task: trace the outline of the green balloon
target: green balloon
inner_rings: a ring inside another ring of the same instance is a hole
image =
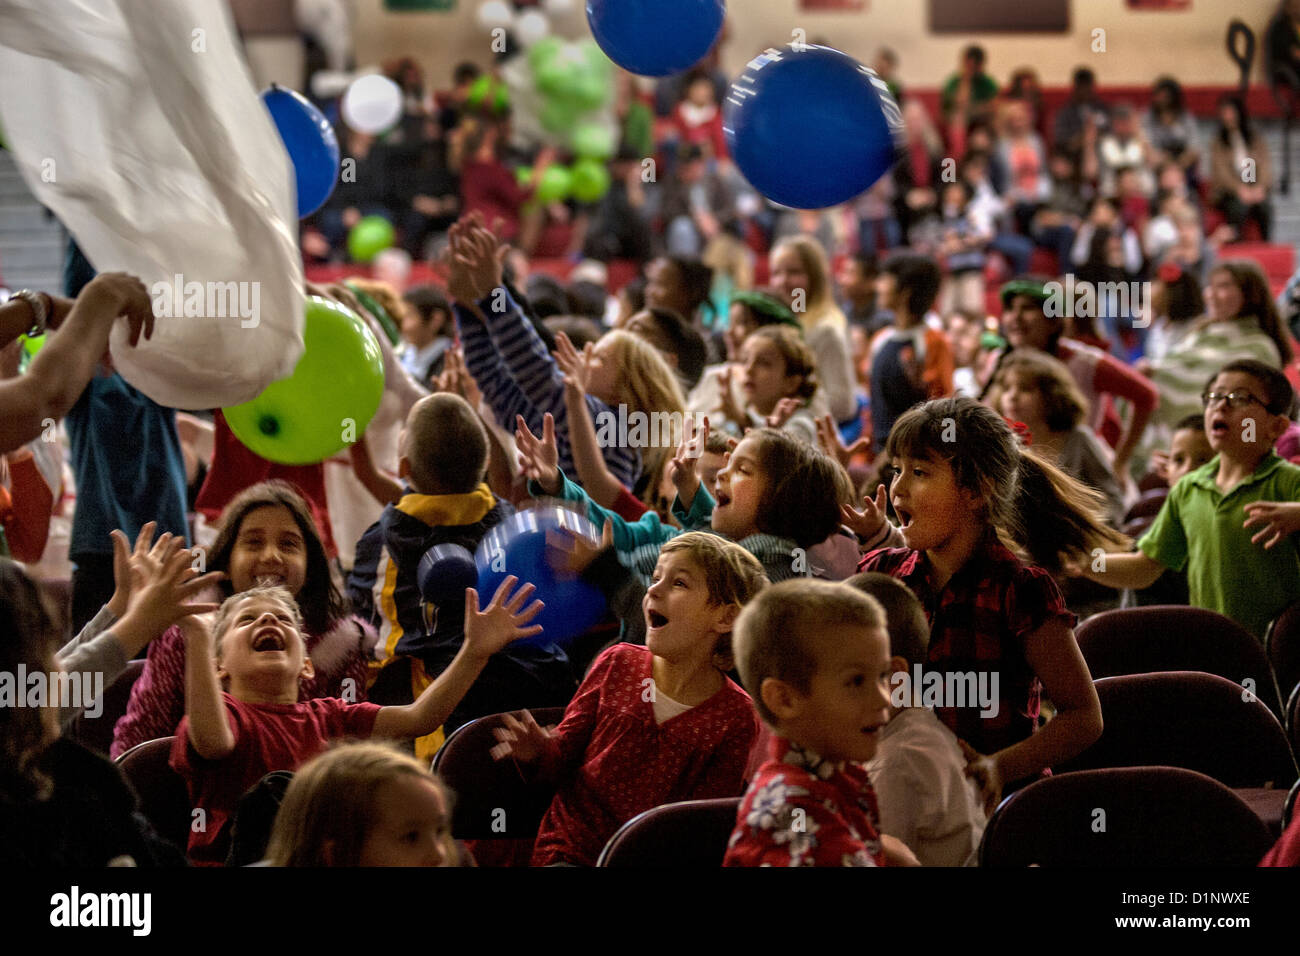
[[[34,357],[38,353],[45,343],[47,339],[47,335],[43,334],[30,339],[27,335],[20,336],[22,343],[22,347],[29,359]]]
[[[348,237],[348,249],[353,261],[360,263],[369,263],[379,253],[393,245],[395,238],[395,232],[391,223],[382,216],[373,215],[362,218],[351,230]]]
[[[572,188],[572,177],[570,171],[562,166],[550,165],[543,173],[536,192],[536,198],[543,203],[561,201],[567,198]]]
[[[580,124],[574,128],[571,143],[573,151],[578,157],[602,160],[608,160],[615,154],[615,138],[612,130],[604,124],[588,122]]]
[[[223,410],[232,432],[249,450],[269,461],[292,465],[314,464],[335,455],[364,432],[379,405],[384,386],[383,358],[375,335],[354,312],[333,301],[311,295],[307,301],[304,336],[305,350],[290,377],[272,383],[252,401]]]
[[[481,107],[491,98],[491,111],[498,114],[503,112],[509,107],[509,93],[505,84],[488,74],[483,74],[478,77],[471,86],[466,101],[467,105],[474,110]]]
[[[552,133],[564,133],[574,128],[577,120],[578,110],[566,99],[554,98],[546,101],[543,105],[539,115],[539,119],[543,128]]]
[[[521,166],[516,169],[515,173],[517,182],[520,187],[527,187],[531,181],[534,169],[530,166]]]
[[[580,53],[574,49],[560,46],[551,53],[534,61],[529,57],[537,87],[543,94],[551,96],[572,97],[576,88],[585,72],[586,63]]]
[[[578,46],[590,72],[598,76],[603,82],[608,83],[613,77],[614,64],[603,52],[592,38],[588,38],[579,42]]]
[[[599,76],[591,72],[583,72],[576,78],[568,94],[577,105],[585,110],[597,109],[605,105],[611,93],[609,84]]]
[[[605,195],[610,186],[610,177],[605,165],[594,159],[583,159],[572,166],[572,195],[579,201],[588,203],[595,202]]]
[[[528,52],[528,63],[535,73],[542,65],[551,61],[562,51],[564,44],[558,37],[551,35],[543,38],[534,44]]]

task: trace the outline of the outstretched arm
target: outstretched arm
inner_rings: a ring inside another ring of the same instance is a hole
[[[447,669],[411,705],[382,707],[376,716],[373,732],[375,736],[403,739],[424,736],[436,731],[464,697],[492,655],[513,641],[538,634],[542,629],[540,625],[526,626],[545,606],[539,599],[525,609],[524,605],[535,589],[530,583],[514,591],[518,579],[509,575],[501,583],[488,606],[480,611],[477,590],[470,588],[466,589],[465,638],[460,650]]]
[[[188,734],[191,745],[200,757],[209,760],[221,760],[233,751],[236,742],[221,695],[213,654],[213,638],[207,626],[200,617],[188,617],[180,623],[186,647],[185,668],[185,693],[186,715],[189,719]]]

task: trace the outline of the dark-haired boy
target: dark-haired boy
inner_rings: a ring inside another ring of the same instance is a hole
[[[464,592],[436,604],[425,599],[418,586],[417,572],[421,558],[435,544],[459,545],[473,554],[486,533],[514,512],[510,503],[496,499],[484,481],[488,455],[487,434],[473,409],[457,395],[440,393],[424,398],[411,409],[402,438],[399,472],[409,489],[396,504],[390,504],[357,543],[355,566],[348,579],[348,595],[357,614],[370,619],[380,633],[376,654],[385,664],[369,696],[380,703],[401,703],[417,695],[452,663],[463,642]],[[566,703],[576,684],[562,650],[523,644],[494,655],[481,676],[445,724],[447,732],[477,716],[529,707],[558,706]],[[441,744],[440,734],[422,740],[418,753]]]
[[[1284,529],[1279,539],[1257,533],[1258,545],[1246,525],[1251,505],[1264,502],[1295,502],[1300,499],[1300,468],[1278,458],[1272,446],[1288,426],[1295,392],[1282,371],[1255,360],[1239,360],[1228,363],[1206,384],[1204,428],[1215,458],[1177,483],[1147,534],[1138,543],[1139,553],[1101,555],[1082,571],[1087,578],[1112,587],[1141,589],[1153,583],[1165,568],[1187,571],[1191,604],[1226,614],[1262,640],[1269,623],[1290,603],[1300,598],[1300,554],[1293,536]]]

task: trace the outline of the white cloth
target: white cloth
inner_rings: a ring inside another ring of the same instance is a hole
[[[876,757],[866,765],[879,801],[881,831],[904,842],[924,866],[956,866],[973,865],[986,823],[976,784],[964,775],[965,761],[955,735],[926,707],[906,707],[896,712],[883,730]]]
[[[0,0],[0,112],[17,164],[30,190],[68,227],[97,271],[124,271],[140,278],[158,301],[157,284],[200,283],[204,315],[159,318],[152,340],[128,348],[126,323],[115,324],[110,343],[115,364],[126,380],[163,406],[186,408],[224,407],[253,399],[271,382],[290,374],[303,351],[303,297],[292,164],[244,63],[227,4],[221,0],[96,0]],[[258,306],[242,317],[239,302],[218,304],[232,287]]]

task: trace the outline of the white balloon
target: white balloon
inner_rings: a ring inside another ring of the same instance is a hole
[[[530,47],[550,33],[550,22],[546,15],[537,10],[533,9],[522,14],[515,23],[515,36],[523,47]]]
[[[514,22],[515,16],[510,4],[503,0],[487,0],[478,7],[476,15],[477,22],[481,28],[488,31],[499,27],[509,29]]]
[[[386,131],[396,124],[402,113],[403,104],[401,90],[393,81],[380,74],[370,74],[359,78],[351,84],[344,95],[341,104],[341,114],[349,127],[363,133],[379,134]]]

